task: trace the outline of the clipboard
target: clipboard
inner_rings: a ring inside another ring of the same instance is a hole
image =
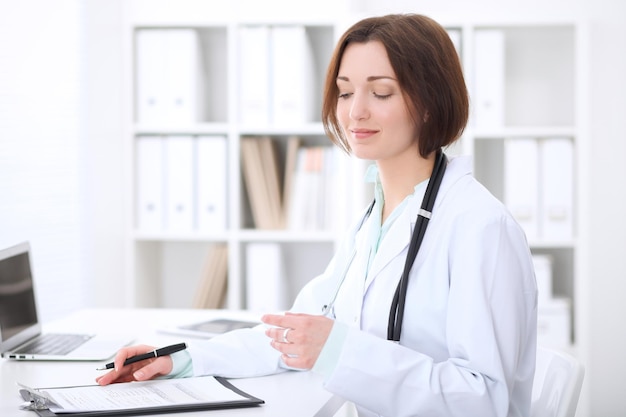
[[[100,386],[94,385],[69,387],[31,388],[23,386],[19,391],[21,396],[26,402],[21,408],[27,410],[35,411],[39,417],[71,417],[76,416],[87,417],[124,416],[196,411],[254,407],[264,404],[263,400],[255,397],[239,389],[226,379],[221,377],[208,376],[204,377],[182,378],[177,381],[187,380],[206,379],[215,380],[225,388],[234,394],[231,398],[224,400],[189,403],[174,403],[165,405],[97,410],[93,409],[80,411],[71,411],[53,412],[50,408],[55,409],[54,397],[47,394],[53,390],[70,391],[85,388],[92,389]],[[175,383],[176,379],[162,379],[158,380],[145,381],[156,387]],[[113,384],[121,386],[129,384],[140,385],[144,382]]]

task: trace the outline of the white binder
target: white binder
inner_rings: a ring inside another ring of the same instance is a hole
[[[482,29],[475,32],[474,41],[475,63],[474,94],[473,103],[475,124],[477,128],[497,128],[504,126],[505,116],[505,73],[506,69],[505,62],[505,33],[498,29]]]
[[[573,143],[570,138],[547,138],[541,141],[540,150],[540,155],[542,171],[541,210],[540,216],[543,237],[547,239],[570,239],[574,236],[573,223],[574,165]]]
[[[287,285],[284,269],[282,250],[279,243],[248,243],[246,246],[246,309],[255,312],[277,312],[286,310],[288,307],[287,293],[286,289]]]
[[[193,29],[171,29],[164,31],[164,41],[166,57],[166,78],[163,84],[166,88],[166,97],[165,118],[168,123],[191,123],[201,120],[202,103],[201,84],[202,76],[200,46],[197,32]]]
[[[538,345],[559,349],[568,349],[571,345],[571,301],[567,298],[554,298],[538,306],[537,323],[537,341]]]
[[[537,140],[533,138],[506,138],[504,144],[504,202],[524,230],[528,239],[539,239],[539,157]]]
[[[164,213],[163,200],[163,138],[159,136],[142,136],[137,138],[136,145],[137,176],[136,189],[136,225],[138,230],[149,232],[160,231],[163,226],[163,217]]]
[[[276,26],[271,28],[271,56],[270,65],[271,85],[272,121],[274,125],[300,125],[314,120],[316,110],[314,96],[318,90],[315,81],[315,72],[313,55],[311,43],[307,35],[305,26],[300,25],[292,26]]]
[[[462,31],[459,29],[454,29],[448,28],[447,32],[460,58],[462,55]]]
[[[171,232],[188,232],[193,230],[193,191],[194,187],[193,168],[193,138],[190,136],[170,136],[165,139],[166,163],[166,184],[165,188],[166,204],[165,229]]]
[[[226,190],[227,180],[227,142],[225,136],[198,136],[196,144],[196,204],[197,226],[198,231],[207,232],[222,231],[226,229],[227,221],[227,194]]]
[[[538,291],[538,302],[540,306],[550,301],[553,297],[553,259],[551,255],[543,254],[533,254],[532,257]]]
[[[137,120],[141,123],[149,123],[170,124],[195,122],[201,118],[202,106],[201,94],[202,82],[201,57],[199,40],[197,33],[194,29],[170,29],[166,30],[147,29],[137,31],[136,35],[137,47],[136,53],[137,61],[136,81],[137,85]]]
[[[144,123],[148,123],[161,122],[165,116],[166,99],[165,98],[164,83],[166,79],[166,59],[163,47],[163,41],[164,35],[162,30],[154,30],[139,30],[136,34],[136,57],[137,61],[136,66],[137,70],[136,75],[136,101],[137,121]]]
[[[269,61],[270,51],[269,47],[270,37],[270,30],[269,26],[240,26],[239,31],[239,106],[239,121],[245,125],[258,125],[265,126],[270,123],[270,88]]]

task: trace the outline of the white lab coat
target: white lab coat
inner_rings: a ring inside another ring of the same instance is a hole
[[[325,382],[326,389],[358,405],[360,416],[496,416],[501,417],[528,416],[535,360],[537,291],[530,252],[523,232],[502,204],[471,176],[471,161],[467,158],[453,158],[448,165],[423,242],[411,271],[400,345],[386,340],[388,318],[392,297],[402,272],[410,238],[424,190],[420,188],[386,234],[367,274],[365,272],[369,250],[368,232],[374,219],[368,218],[361,228],[349,234],[325,272],[306,285],[297,298],[292,310],[316,314],[337,295],[333,310],[337,321],[350,325],[336,366]],[[271,348],[261,329],[232,332],[207,342],[208,346],[193,346],[189,348],[195,374],[216,374],[234,377],[274,373],[282,370],[278,353]],[[338,291],[347,259],[355,248],[357,253]]]

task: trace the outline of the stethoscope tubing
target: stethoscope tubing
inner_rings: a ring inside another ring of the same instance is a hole
[[[434,168],[422,201],[421,209],[417,217],[413,233],[406,257],[402,275],[397,287],[392,301],[389,315],[387,335],[388,340],[399,342],[401,334],[409,279],[409,275],[424,237],[432,212],[437,195],[446,169],[447,158],[440,148],[437,152]]]
[[[422,201],[421,208],[418,214],[405,261],[403,272],[392,300],[388,322],[388,339],[399,343],[400,339],[410,272],[424,237],[432,212],[436,198],[444,176],[447,164],[447,157],[440,148],[437,152],[434,168]],[[349,269],[356,255],[356,249],[354,247],[343,267],[342,279],[337,285],[332,301],[322,307],[322,313],[327,316],[333,315],[334,305],[340,289],[345,279]],[[361,221],[355,229],[354,235],[359,231],[371,214],[375,203],[375,199],[367,209]]]

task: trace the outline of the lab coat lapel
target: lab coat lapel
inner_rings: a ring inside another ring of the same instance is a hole
[[[413,199],[403,211],[388,231],[380,245],[377,253],[372,263],[366,282],[366,289],[376,277],[394,258],[398,256],[408,247],[415,222],[415,216],[418,212],[413,208],[415,199]]]
[[[368,275],[364,290],[366,292],[373,281],[393,259],[401,254],[404,250],[408,248],[422,200],[422,195],[416,196],[411,200],[389,230],[380,245],[379,250],[373,262]],[[454,163],[449,163],[435,202],[435,206],[432,212],[437,213],[437,207],[441,205],[447,192],[453,184],[465,175],[471,174],[472,160],[468,157],[456,157]],[[406,257],[402,256],[402,268]],[[400,269],[398,276],[398,280],[402,271]],[[413,267],[417,266],[417,260]]]

